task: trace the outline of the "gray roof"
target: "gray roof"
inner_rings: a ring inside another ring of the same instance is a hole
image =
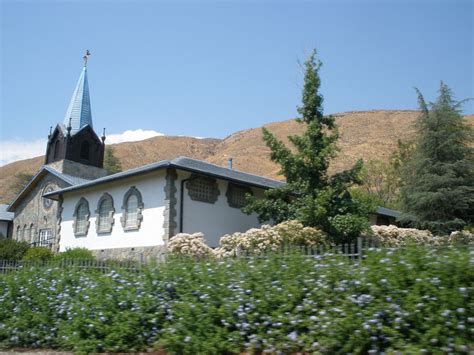
[[[56,176],[67,183],[71,185],[76,185],[84,183],[90,181],[90,180],[75,176],[74,176],[67,174],[62,173],[48,166],[45,166],[44,169]]]
[[[66,174],[64,174],[49,166],[42,166],[42,167],[24,188],[17,195],[8,207],[7,210],[12,212],[16,206],[23,198],[36,184],[46,173],[50,173],[63,181],[67,184],[72,186],[90,181],[90,180],[85,179],[78,177],[73,176]]]
[[[133,169],[90,181],[51,192],[45,195],[45,197],[55,198],[61,194],[110,182],[165,168],[174,168],[185,171],[203,174],[217,178],[261,188],[274,188],[284,185],[284,182],[270,179],[259,176],[230,169],[202,161],[185,157],[179,157],[172,160],[165,160],[143,166]]]
[[[376,211],[377,214],[397,218],[401,215],[401,212],[391,209],[379,206]]]
[[[64,125],[67,127],[71,126],[71,134],[74,135],[87,125],[93,127],[91,111],[89,89],[87,75],[87,67],[84,66],[78,81],[69,105],[64,120]]]
[[[0,220],[3,221],[12,221],[14,218],[14,213],[10,212],[7,211],[9,205],[5,204],[1,204],[0,207]]]
[[[87,180],[60,173],[49,167],[43,167],[47,170],[71,185],[71,186],[48,193],[43,196],[55,199],[61,194],[111,182],[124,179],[145,173],[167,168],[174,168],[190,172],[199,173],[221,179],[266,189],[279,187],[284,185],[284,182],[266,178],[260,176],[238,171],[202,161],[186,157],[179,157],[172,160],[165,160],[142,166],[137,168],[107,176],[93,180]],[[383,207],[377,207],[376,213],[382,215],[398,218],[401,212]]]

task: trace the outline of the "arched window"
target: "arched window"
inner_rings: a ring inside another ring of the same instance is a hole
[[[76,205],[74,215],[73,214],[74,220],[73,227],[75,236],[87,236],[88,231],[89,227],[89,220],[90,214],[88,201],[82,197]]]
[[[34,224],[32,223],[30,226],[29,231],[30,229],[30,242],[35,242],[36,236]]]
[[[122,209],[122,213],[121,222],[124,230],[138,230],[140,227],[142,219],[143,219],[142,212],[144,206],[141,194],[133,185],[127,192],[124,197]]]
[[[96,227],[97,233],[110,233],[112,230],[114,222],[113,216],[115,211],[113,204],[113,200],[112,196],[107,193],[104,193],[98,202],[98,206],[96,211]]]
[[[23,240],[27,242],[30,242],[30,233],[27,225],[25,224],[23,228]]]
[[[16,231],[16,237],[18,241],[21,241],[22,233],[21,233],[22,231],[20,226],[17,226]]]
[[[89,143],[87,141],[83,141],[81,145],[80,158],[84,160],[89,160]]]

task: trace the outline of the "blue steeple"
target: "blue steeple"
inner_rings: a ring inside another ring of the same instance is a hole
[[[87,67],[85,64],[80,76],[70,102],[64,120],[64,124],[67,128],[71,124],[71,134],[73,135],[85,126],[88,125],[93,128],[91,112],[89,91],[87,75]]]

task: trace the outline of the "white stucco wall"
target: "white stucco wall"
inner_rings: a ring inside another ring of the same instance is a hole
[[[60,251],[64,251],[68,248],[83,247],[92,250],[97,250],[113,248],[128,248],[163,245],[164,198],[165,171],[160,171],[101,185],[64,195],[60,236]],[[141,193],[144,205],[142,213],[143,218],[139,231],[124,231],[120,221],[124,195],[134,185]],[[105,191],[113,197],[115,212],[112,233],[98,234],[96,230],[96,213],[98,201]],[[75,237],[73,229],[73,216],[76,205],[81,197],[88,200],[90,212],[90,224],[87,236]]]
[[[230,207],[227,200],[226,194],[228,182],[224,180],[217,179],[218,186],[220,193],[217,201],[213,204],[197,201],[191,199],[184,183],[183,218],[183,232],[187,233],[202,232],[209,246],[214,247],[219,246],[219,241],[220,237],[226,234],[240,231],[243,232],[251,228],[261,227],[256,214],[247,215],[237,208]],[[180,208],[181,180],[188,178],[190,174],[182,171],[178,171],[178,180],[176,181],[177,195],[177,218],[178,232],[180,228],[179,223]],[[263,189],[252,188],[255,197],[259,197],[263,196]]]

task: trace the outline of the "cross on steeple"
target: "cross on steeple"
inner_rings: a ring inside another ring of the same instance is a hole
[[[84,67],[88,66],[87,65],[88,58],[91,54],[89,50],[86,50],[86,52],[84,56],[83,57],[84,63]]]

